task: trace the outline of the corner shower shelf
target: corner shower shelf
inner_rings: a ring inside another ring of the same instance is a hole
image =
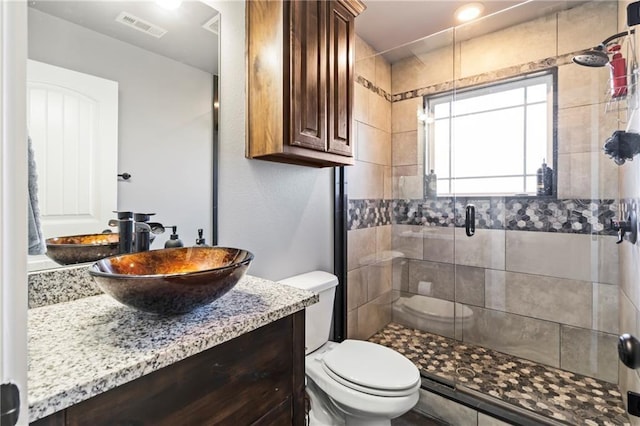
[[[625,95],[617,97],[612,96],[612,90],[613,84],[610,77],[607,84],[605,113],[616,112],[627,112],[625,121],[618,117],[619,124],[626,124],[630,119],[630,113],[628,112],[639,108],[637,92],[638,76],[638,62],[636,57],[635,46],[633,36],[629,37],[629,34],[619,37],[624,39],[619,43],[626,52],[627,69],[628,71],[626,76],[627,82]],[[629,28],[627,32],[633,34],[635,31]]]
[[[611,79],[608,80],[608,87],[606,92],[605,109],[605,113],[615,113],[631,111],[638,108],[638,100],[636,95],[638,78],[638,68],[634,67],[627,75],[627,79],[630,83],[625,86],[626,90],[626,94],[621,96],[615,97],[611,94]],[[618,117],[619,124],[627,124],[628,118],[623,120],[621,117]]]

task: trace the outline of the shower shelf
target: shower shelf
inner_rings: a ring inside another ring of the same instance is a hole
[[[618,114],[618,125],[625,124],[630,120],[631,112],[639,108],[638,101],[637,87],[638,83],[638,62],[636,58],[635,44],[633,39],[634,35],[629,37],[625,35],[620,43],[626,52],[625,57],[627,61],[627,65],[628,71],[626,77],[628,83],[625,87],[626,91],[625,95],[616,97],[612,96],[612,90],[613,84],[611,78],[608,79],[606,92],[605,113],[625,113],[624,115]],[[610,63],[607,67],[610,68]]]
[[[638,82],[638,69],[634,68],[627,76],[627,78],[631,83],[625,86],[626,90],[626,94],[621,96],[615,97],[611,95],[611,79],[608,80],[605,105],[605,113],[617,113],[630,111],[639,107],[638,100],[636,95]],[[618,117],[618,122],[621,124],[626,124],[627,119],[622,117]]]

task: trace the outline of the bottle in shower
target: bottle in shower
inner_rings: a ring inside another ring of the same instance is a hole
[[[537,171],[536,177],[536,181],[537,195],[552,195],[553,175],[553,170],[546,164],[546,160],[543,159],[542,165]]]
[[[437,198],[437,176],[432,168],[429,173],[426,177],[425,182],[425,199],[433,199]]]
[[[621,46],[617,44],[612,46],[609,50],[613,54],[609,64],[610,65],[611,91],[611,96],[614,98],[624,97],[627,93],[627,72],[626,61],[621,52]]]
[[[537,192],[536,190],[537,196],[546,195],[545,182],[545,177],[547,173],[547,166],[546,161],[544,158],[541,167],[537,170],[536,177],[536,186]]]
[[[553,191],[553,170],[551,167],[547,166],[545,171],[544,178],[544,195],[552,195]]]

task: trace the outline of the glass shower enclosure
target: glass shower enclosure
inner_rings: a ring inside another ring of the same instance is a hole
[[[618,385],[617,343],[619,292],[617,233],[610,221],[619,217],[618,166],[602,152],[602,146],[613,131],[625,128],[629,101],[635,93],[616,97],[611,87],[609,69],[585,67],[571,61],[575,53],[620,31],[616,2],[589,2],[568,9],[546,10],[531,20],[522,21],[516,8],[449,30],[381,54],[392,64],[392,163],[394,218],[392,246],[394,253],[392,323],[422,332],[429,338],[420,365],[424,376],[481,398],[487,398],[562,421],[571,421],[581,408],[568,409],[552,383],[571,386],[580,381]],[[625,35],[616,41],[624,55],[634,59]]]

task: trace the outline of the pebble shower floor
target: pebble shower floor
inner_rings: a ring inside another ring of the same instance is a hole
[[[616,385],[578,374],[546,366],[489,349],[465,343],[452,339],[391,323],[368,340],[392,348],[414,362],[424,376],[440,378],[447,382],[454,382],[513,405],[570,425],[630,425],[624,409],[621,395]]]

